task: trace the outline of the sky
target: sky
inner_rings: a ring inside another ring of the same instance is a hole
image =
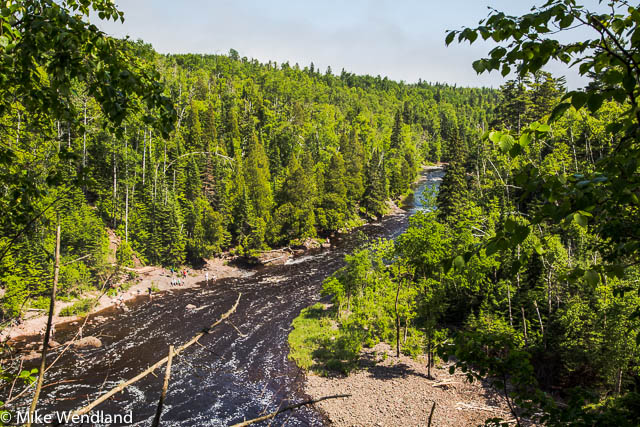
[[[343,69],[351,73],[377,75],[410,83],[418,81],[440,82],[465,86],[500,86],[505,80],[497,73],[477,75],[470,65],[473,61],[486,55],[495,45],[490,42],[477,41],[472,45],[454,43],[446,48],[444,41],[446,30],[477,26],[479,20],[488,15],[490,6],[510,14],[524,14],[530,9],[532,2],[520,0],[317,0],[230,0],[127,0],[118,2],[118,6],[125,14],[125,24],[93,20],[104,32],[117,37],[129,36],[150,43],[159,53],[210,53],[227,54],[232,47],[241,55],[264,62],[270,61],[296,63],[303,67],[312,63],[323,72],[330,65],[335,75]],[[561,64],[552,64],[547,69],[557,75],[565,75],[570,89],[587,84],[576,71]]]

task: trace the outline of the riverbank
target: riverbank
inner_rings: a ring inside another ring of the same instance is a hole
[[[196,269],[184,267],[187,271],[187,276],[182,285],[178,287],[171,286],[171,275],[169,270],[160,266],[148,266],[133,268],[123,267],[123,274],[131,273],[133,278],[129,280],[123,279],[115,280],[118,285],[116,289],[125,282],[134,282],[126,290],[110,295],[101,295],[97,290],[86,293],[76,300],[68,301],[57,300],[53,320],[53,325],[78,321],[89,315],[114,306],[120,306],[126,309],[124,303],[142,295],[148,295],[148,288],[153,288],[155,292],[164,292],[170,289],[177,288],[183,289],[199,286],[205,279],[205,272],[209,272],[211,282],[220,279],[234,277],[245,277],[253,273],[253,270],[241,268],[236,261],[240,261],[243,257],[232,256],[227,253],[225,257],[209,259],[202,268]],[[45,330],[47,319],[46,310],[26,311],[21,324],[8,326],[0,331],[0,342],[11,340],[18,337],[38,335]],[[285,264],[293,258],[302,255],[310,250],[323,250],[331,248],[331,243],[327,242],[318,242],[314,245],[308,244],[295,249],[287,247],[264,252],[256,259],[259,265],[270,265]],[[99,298],[96,305],[89,312],[74,316],[60,316],[61,312],[83,299],[95,299]],[[407,213],[399,205],[404,207],[406,200],[401,200],[398,204],[389,200],[387,204],[387,212],[385,216],[391,216]],[[424,172],[441,169],[443,164],[423,166],[423,169],[413,186],[418,186],[426,179]],[[110,232],[110,249],[114,261],[119,240],[112,231]],[[345,234],[351,230],[345,230]]]
[[[513,419],[503,398],[485,384],[479,382],[469,383],[462,372],[449,374],[448,365],[439,366],[432,370],[435,380],[427,378],[426,361],[419,359],[415,360],[407,356],[396,358],[393,350],[389,345],[382,343],[371,349],[364,350],[358,363],[359,369],[349,375],[321,376],[311,373],[307,374],[304,391],[313,399],[331,395],[350,394],[348,398],[325,400],[315,405],[333,426],[365,426],[423,426],[428,424],[430,412],[435,402],[431,426],[453,426],[484,425],[486,419],[498,417],[508,421]]]
[[[169,269],[158,266],[148,266],[136,268],[123,268],[122,274],[130,273],[134,277],[129,280],[134,283],[123,291],[110,295],[105,294],[101,296],[98,290],[84,293],[81,298],[99,299],[90,312],[79,316],[60,316],[61,312],[80,300],[56,301],[53,320],[53,325],[78,321],[87,315],[96,313],[107,308],[120,305],[126,310],[126,302],[142,295],[147,295],[150,287],[155,293],[168,291],[170,289],[183,289],[196,287],[205,284],[205,275],[208,271],[210,284],[214,285],[216,280],[233,277],[245,277],[252,274],[252,270],[247,270],[231,265],[225,258],[215,258],[206,261],[205,265],[200,269],[184,268],[187,272],[187,277],[182,279],[182,286],[171,286],[171,273]],[[47,316],[44,311],[34,312],[30,310],[20,324],[7,327],[0,332],[0,341],[5,341],[24,336],[31,336],[39,334],[46,328]],[[125,282],[121,279],[117,289]],[[178,273],[174,273],[174,277],[179,277]]]

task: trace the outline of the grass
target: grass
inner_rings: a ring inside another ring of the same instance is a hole
[[[71,305],[64,308],[60,311],[60,316],[76,316],[74,315],[82,316],[88,314],[96,299],[88,298],[83,298]]]
[[[292,321],[293,329],[288,338],[290,350],[289,359],[293,361],[301,368],[323,375],[333,372],[347,374],[356,367],[360,349],[360,340],[339,328],[336,319],[336,311],[332,308],[326,309],[323,304],[318,303],[302,310],[299,316]]]

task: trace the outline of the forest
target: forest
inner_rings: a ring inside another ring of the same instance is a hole
[[[0,308],[3,326],[18,322],[25,310],[52,308],[56,298],[68,301],[100,287],[118,268],[145,265],[194,266],[221,254],[250,259],[271,248],[299,246],[339,234],[379,219],[410,193],[423,165],[445,163],[445,173],[438,194],[427,195],[435,209],[414,214],[406,231],[393,240],[372,240],[345,257],[345,265],[323,282],[322,295],[334,304],[321,317],[311,317],[317,305],[303,310],[289,335],[290,357],[303,368],[347,373],[354,369],[361,349],[385,341],[399,353],[427,357],[427,367],[452,360],[451,371],[463,371],[470,381],[485,380],[506,399],[516,425],[640,425],[640,286],[638,221],[640,146],[640,9],[623,0],[610,0],[610,13],[589,12],[574,0],[550,0],[519,17],[493,10],[477,27],[448,32],[445,44],[491,40],[498,45],[471,66],[479,73],[496,71],[506,78],[498,90],[424,82],[410,83],[299,64],[260,62],[231,49],[226,55],[159,54],[146,42],[112,39],[87,21],[91,9],[103,19],[122,20],[124,15],[109,1],[69,0],[21,0],[1,7],[0,58],[0,209]],[[551,60],[572,65],[591,81],[585,88],[568,89],[564,79],[544,70]],[[555,35],[578,27],[589,30],[592,38],[568,42]],[[0,368],[3,387],[17,377]],[[486,425],[509,425],[504,419],[489,419]]]
[[[595,14],[570,1],[550,1],[528,14],[514,17],[494,10],[478,27],[449,32],[446,42],[473,42],[480,37],[502,43],[472,65],[478,73],[496,70],[507,76],[513,67],[518,75],[501,86],[485,132],[450,140],[445,177],[433,201],[437,209],[412,216],[409,230],[394,241],[375,241],[346,257],[346,266],[324,282],[323,293],[332,298],[333,308],[318,316],[318,305],[303,311],[290,338],[293,359],[309,369],[348,372],[354,368],[360,349],[386,340],[399,353],[426,354],[429,373],[437,360],[455,360],[450,371],[462,370],[470,381],[485,380],[503,394],[516,425],[538,422],[545,425],[602,425],[631,426],[640,424],[639,402],[640,293],[637,264],[638,164],[639,109],[637,103],[640,12],[626,2],[610,1],[613,13]],[[563,80],[540,71],[550,59],[579,65],[581,73],[591,77],[591,84],[580,90],[567,90]],[[566,44],[544,37],[548,32],[568,30],[573,24],[589,28],[595,38]],[[317,332],[315,322],[338,322],[338,332]],[[491,418],[488,425],[508,425],[504,419]],[[315,349],[315,362],[304,347]]]
[[[5,322],[27,307],[47,307],[51,273],[57,210],[62,224],[60,297],[72,297],[101,283],[100,277],[109,269],[107,229],[118,238],[117,265],[156,264],[167,266],[193,265],[226,251],[246,257],[265,249],[298,244],[355,227],[386,213],[388,200],[400,200],[409,190],[423,162],[447,161],[449,141],[459,137],[465,140],[477,134],[497,96],[495,91],[423,83],[410,85],[370,76],[357,76],[344,71],[339,75],[296,65],[257,62],[240,57],[233,49],[228,55],[160,55],[141,41],[122,44],[123,52],[142,61],[140,66],[156,69],[166,97],[175,108],[175,128],[166,137],[145,120],[150,111],[141,110],[124,116],[118,128],[107,126],[108,119],[82,83],[73,81],[67,107],[72,113],[68,118],[32,117],[27,109],[15,101],[2,117],[5,132],[3,180],[10,184],[5,191],[0,270],[5,292],[2,307]],[[23,217],[44,212],[15,238]],[[64,264],[87,254],[81,262]]]

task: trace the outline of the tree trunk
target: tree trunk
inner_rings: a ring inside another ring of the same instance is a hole
[[[145,181],[146,161],[146,130],[144,131],[143,140],[144,138],[143,147],[143,154],[142,173],[142,184],[144,188]]]
[[[395,304],[396,326],[396,357],[399,358],[400,356],[400,321],[398,307],[399,296],[401,285],[399,281],[397,288],[396,296],[395,300]]]
[[[524,307],[521,306],[522,317],[523,323],[523,330],[524,334],[525,346],[528,345],[527,328],[526,322],[525,313]]]
[[[116,225],[116,216],[117,194],[117,175],[116,152],[116,148],[115,137],[114,135],[113,154],[113,199],[112,216],[113,228],[115,231]]]
[[[87,134],[86,130],[87,122],[87,102],[86,97],[83,100],[83,122],[84,126],[83,131],[83,144],[82,167],[83,191],[86,196],[86,186],[85,181],[86,171],[86,148]]]
[[[125,199],[125,242],[128,243],[128,224],[129,202],[129,189],[128,166],[128,142],[126,138],[126,126],[125,129],[125,192],[126,190]]]
[[[536,299],[533,302],[536,310],[539,321],[539,323],[541,330],[542,335],[544,344],[546,349],[546,342],[545,337],[544,328],[540,312]]]
[[[20,112],[21,111],[17,110],[17,117],[18,119],[16,137],[16,147],[20,146],[19,145],[19,141],[21,128],[21,117]]]
[[[155,417],[153,422],[152,427],[156,427],[159,426],[163,405],[166,395],[169,383],[174,347],[173,345],[170,345],[165,374],[163,386],[157,409]]]
[[[43,382],[45,369],[46,369],[46,358],[52,326],[52,322],[54,313],[60,263],[60,236],[61,232],[60,219],[60,215],[58,212],[57,219],[55,255],[55,260],[54,275],[49,307],[48,317],[43,344],[40,367],[34,396],[29,411],[29,417],[26,426],[30,427],[37,405]]]
[[[429,379],[433,379],[431,372],[431,370],[433,363],[433,336],[431,331],[428,336],[427,347],[427,376]]]
[[[507,282],[507,288],[508,304],[509,316],[510,326],[513,327],[512,305],[511,302],[510,283],[511,282]]]

